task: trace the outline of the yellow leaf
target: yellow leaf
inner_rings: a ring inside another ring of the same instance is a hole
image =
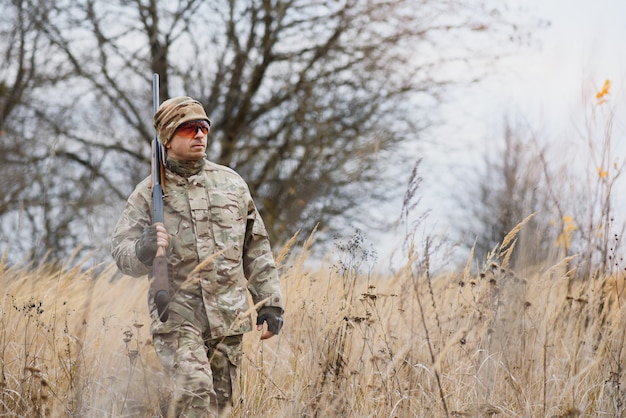
[[[610,84],[610,80],[607,79],[604,84],[601,90],[600,91],[596,93],[597,104],[600,105],[606,102],[605,96],[609,94]]]
[[[607,79],[604,84],[601,90],[596,94],[596,98],[599,99],[603,98],[605,95],[609,94],[610,84],[610,80]]]

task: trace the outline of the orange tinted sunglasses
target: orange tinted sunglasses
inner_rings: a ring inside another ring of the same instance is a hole
[[[197,120],[195,121],[190,121],[182,124],[176,129],[175,134],[176,135],[183,137],[187,139],[191,139],[195,137],[199,128],[205,136],[207,135],[210,129],[210,123],[204,120]]]

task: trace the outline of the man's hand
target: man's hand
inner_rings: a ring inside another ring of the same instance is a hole
[[[162,223],[157,223],[146,227],[142,233],[142,235],[135,248],[137,257],[144,265],[152,266],[158,247],[162,247],[167,248],[169,245],[169,241],[170,237]]]
[[[267,330],[261,336],[261,340],[264,340],[270,338],[275,335],[279,334],[280,331],[283,325],[283,317],[282,319],[283,310],[278,307],[264,306],[259,310],[256,323],[257,325],[257,330],[260,331],[263,329],[263,323],[266,322],[267,324]]]

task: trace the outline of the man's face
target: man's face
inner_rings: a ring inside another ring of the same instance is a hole
[[[206,150],[208,134],[210,133],[210,126],[208,122],[204,120],[199,120],[195,121],[190,121],[183,124],[177,128],[173,136],[166,146],[168,156],[181,161],[196,161],[204,158]]]

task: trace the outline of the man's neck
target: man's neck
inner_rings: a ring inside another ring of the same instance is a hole
[[[184,177],[189,177],[193,175],[198,174],[202,169],[204,165],[204,159],[196,160],[189,160],[183,161],[168,157],[166,163],[167,167],[172,171]]]

